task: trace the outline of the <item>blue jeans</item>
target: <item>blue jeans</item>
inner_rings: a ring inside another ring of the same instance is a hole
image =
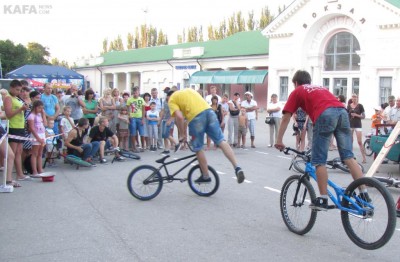
[[[174,124],[174,121],[172,121],[170,125],[167,125],[167,120],[162,120],[162,138],[167,139],[165,138],[169,138],[170,134],[170,131]]]
[[[140,136],[143,136],[144,134],[144,127],[142,123],[142,118],[130,118],[130,123],[129,128],[130,136],[136,136],[137,131],[138,131]]]
[[[199,114],[189,122],[189,135],[192,136],[192,141],[193,151],[198,152],[203,148],[204,144],[204,134],[206,133],[213,141],[218,146],[224,139],[224,138],[219,122],[215,113],[212,109],[207,109]]]
[[[81,147],[83,150],[83,154],[82,158],[85,162],[89,157],[91,158],[99,151],[100,143],[99,141],[92,141],[92,142],[87,144],[83,144]]]
[[[312,146],[312,158],[311,163],[315,166],[326,164],[329,147],[332,135],[336,138],[339,154],[342,160],[354,158],[354,155],[352,151],[352,141],[350,125],[348,114],[345,108],[327,108],[319,117],[314,124]]]

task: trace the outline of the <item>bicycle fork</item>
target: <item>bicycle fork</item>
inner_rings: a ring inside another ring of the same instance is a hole
[[[302,182],[303,179],[307,179],[309,180],[307,173],[305,175],[301,175],[299,179],[298,180],[295,196],[293,200],[293,206],[296,207],[300,207],[304,204],[307,192],[307,188],[305,186],[304,191],[302,194],[302,197],[300,194],[300,200],[299,202],[297,201],[299,194],[300,189]]]

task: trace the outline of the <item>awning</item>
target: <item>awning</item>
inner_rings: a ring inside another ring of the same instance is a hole
[[[259,84],[263,83],[268,73],[268,70],[242,70],[238,71],[198,71],[192,74],[190,78],[190,83],[197,84]]]

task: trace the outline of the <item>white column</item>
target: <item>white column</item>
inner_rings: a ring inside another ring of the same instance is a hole
[[[130,72],[126,72],[126,84],[125,91],[130,92],[131,88],[130,90],[131,84],[131,74]]]
[[[113,73],[113,88],[118,88],[118,74],[117,73]]]
[[[108,87],[107,78],[106,79],[106,74],[103,73],[101,79],[102,83],[100,84],[101,90],[100,89],[100,94],[102,97],[103,90]]]

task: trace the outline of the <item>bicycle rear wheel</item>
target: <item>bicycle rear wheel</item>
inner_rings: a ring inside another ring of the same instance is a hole
[[[143,201],[152,199],[156,197],[160,192],[163,184],[161,174],[157,169],[152,166],[148,165],[143,165],[137,167],[131,171],[128,177],[127,184],[129,191],[131,195],[138,199]]]
[[[365,152],[367,156],[373,156],[371,155],[375,152],[373,152],[371,147],[370,144],[370,140],[369,138],[365,140],[363,144]]]
[[[307,179],[302,179],[300,183],[300,175],[293,175],[287,179],[284,183],[281,191],[280,200],[280,204],[281,214],[284,221],[286,225],[290,231],[295,233],[301,235],[305,234],[310,231],[315,223],[317,215],[317,211],[310,209],[309,205],[316,197],[315,191],[311,184]]]
[[[195,180],[199,178],[202,174],[200,167],[200,165],[195,165],[195,166],[191,168],[188,174],[188,181],[189,185],[193,192],[200,196],[210,196],[212,195],[218,190],[219,186],[219,177],[215,169],[210,166],[208,166],[209,175],[211,179],[211,182],[207,183],[196,183]]]
[[[352,182],[347,188],[345,192],[347,196],[352,196],[352,199],[361,206],[364,206],[365,214],[361,215],[357,215],[345,211],[341,211],[341,217],[343,226],[348,237],[358,246],[365,249],[372,250],[379,248],[386,244],[390,239],[394,232],[396,224],[396,213],[395,204],[391,195],[385,187],[380,182],[373,178],[363,177]],[[358,189],[361,186],[367,188],[369,198],[372,201],[368,203],[362,200],[357,194]],[[343,198],[342,205],[349,208],[351,205],[349,201]]]

